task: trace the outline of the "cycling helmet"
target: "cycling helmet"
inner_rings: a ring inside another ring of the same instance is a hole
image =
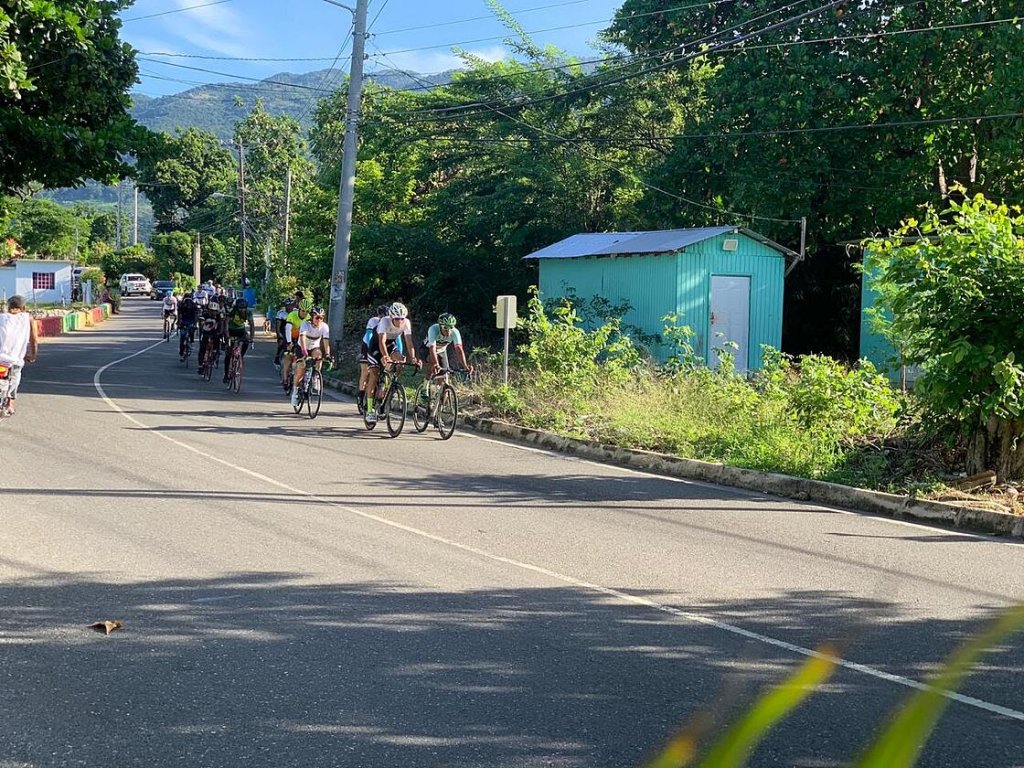
[[[240,310],[244,310],[248,309],[247,300],[243,297],[239,297],[235,299],[234,304],[235,309]]]
[[[456,317],[452,313],[445,312],[440,315],[438,319],[438,324],[443,328],[454,328],[457,323]]]
[[[408,315],[408,310],[406,306],[400,302],[394,302],[389,306],[387,313],[390,318],[395,319],[405,319]]]
[[[317,317],[324,318],[325,316],[325,310],[321,307],[316,307],[312,309],[311,314],[313,317]]]
[[[299,310],[309,313],[313,307],[313,303],[311,299],[305,298],[299,302],[298,306]]]
[[[296,300],[291,296],[288,297],[283,300],[283,306],[287,307],[296,305]]]
[[[384,304],[378,306],[376,310],[376,314],[378,317],[382,317],[388,314],[389,306],[390,305]]]

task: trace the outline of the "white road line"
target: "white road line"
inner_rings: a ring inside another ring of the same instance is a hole
[[[953,701],[1024,722],[1024,712],[951,691],[935,688],[924,683],[778,639],[700,614],[684,610],[625,592],[586,581],[540,566],[499,555],[327,499],[212,455],[165,434],[141,422],[126,412],[106,394],[101,383],[102,374],[110,368],[139,356],[164,342],[158,343],[101,367],[94,375],[94,385],[99,395],[109,407],[140,428],[185,450],[267,484],[346,512],[358,517],[495,562],[544,576],[571,586],[612,597],[626,603],[646,607],[702,625],[712,627],[802,656],[826,660],[839,667],[919,691],[934,691]]]

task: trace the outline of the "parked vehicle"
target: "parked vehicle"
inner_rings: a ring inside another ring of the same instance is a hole
[[[119,286],[121,295],[125,297],[132,295],[147,295],[151,294],[153,287],[148,278],[141,274],[133,273],[127,273],[120,276]]]
[[[150,298],[153,300],[160,300],[169,294],[173,293],[176,286],[175,282],[172,280],[156,280],[153,284],[150,294]]]

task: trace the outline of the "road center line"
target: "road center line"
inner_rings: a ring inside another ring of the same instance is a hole
[[[138,427],[187,451],[264,483],[376,523],[488,560],[540,575],[568,585],[614,598],[622,602],[645,607],[695,623],[714,628],[802,656],[826,660],[839,667],[919,691],[934,691],[953,701],[1024,722],[1024,712],[955,692],[936,688],[909,678],[824,653],[724,622],[705,615],[684,610],[639,596],[579,579],[544,567],[502,556],[401,523],[330,500],[220,458],[167,435],[133,417],[107,395],[101,382],[102,376],[108,369],[133,359],[161,345],[160,341],[99,368],[93,378],[94,387],[103,401],[113,410]]]

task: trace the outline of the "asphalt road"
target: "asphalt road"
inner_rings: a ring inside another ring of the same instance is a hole
[[[445,443],[433,435],[366,433],[350,402],[328,402],[315,422],[294,416],[275,384],[269,340],[255,345],[241,396],[180,367],[172,344],[160,344],[156,304],[133,299],[123,314],[93,331],[49,341],[25,376],[19,414],[0,428],[0,766],[390,766],[617,767],[638,765],[682,726],[706,712],[722,727],[755,696],[804,661],[806,651],[833,642],[846,665],[755,751],[752,766],[836,766],[850,764],[890,712],[960,643],[1024,594],[1024,546],[614,468],[462,434]],[[990,651],[949,708],[923,754],[922,766],[1024,767],[1024,638]],[[85,625],[104,618],[124,621],[124,629],[106,638]]]

